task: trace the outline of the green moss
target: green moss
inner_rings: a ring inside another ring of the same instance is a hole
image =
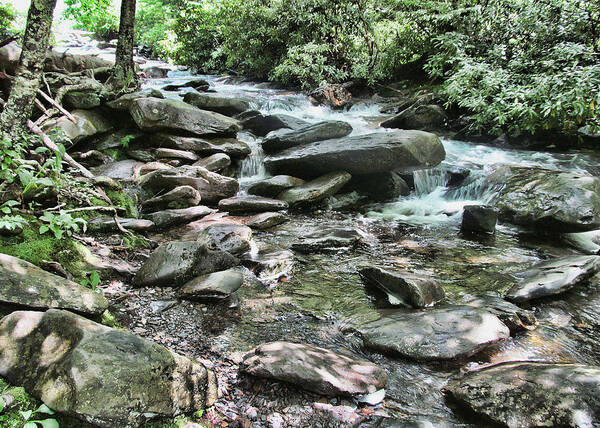
[[[139,214],[137,209],[136,202],[129,196],[125,192],[121,191],[112,190],[108,190],[106,193],[112,202],[115,207],[124,209],[127,218],[137,218]]]
[[[127,235],[123,236],[123,245],[130,250],[134,250],[140,248],[150,248],[151,246],[147,239],[140,235],[135,234],[128,236]]]
[[[120,149],[115,149],[107,149],[103,150],[104,153],[115,160],[116,161],[118,161],[127,159],[127,158],[126,154]]]
[[[123,327],[116,318],[115,315],[108,310],[107,310],[102,314],[101,323],[109,327],[114,328],[123,329]]]

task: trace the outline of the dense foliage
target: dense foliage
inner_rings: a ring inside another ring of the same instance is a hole
[[[118,34],[118,18],[114,9],[113,9],[111,0],[65,0],[67,7],[64,13],[66,17],[74,20],[78,25],[80,29],[93,32],[97,38],[107,40],[116,38]]]
[[[508,132],[520,134],[551,130],[572,132],[583,125],[599,125],[600,81],[600,3],[584,0],[428,0],[209,0],[201,2],[181,0],[139,0],[136,35],[139,44],[153,47],[155,54],[206,72],[233,72],[309,89],[322,84],[357,80],[370,84],[401,79],[428,80],[441,84],[441,92],[450,104],[457,105],[474,116],[473,127],[494,134]],[[109,0],[68,0],[69,5],[82,4],[78,20],[82,23],[104,16],[100,11]],[[85,4],[99,4],[92,14],[84,14]]]
[[[10,4],[0,0],[0,39],[3,39],[11,35],[13,31],[12,28],[16,15],[14,8]]]

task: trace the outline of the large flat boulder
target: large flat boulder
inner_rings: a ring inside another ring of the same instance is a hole
[[[239,187],[237,180],[217,174],[199,166],[183,166],[175,168],[157,170],[143,176],[140,181],[140,185],[144,188],[156,194],[160,192],[167,192],[181,186],[190,186],[198,191],[202,201],[209,203],[234,196],[237,194]]]
[[[508,327],[499,320],[497,316],[485,310],[467,306],[456,305],[437,309],[432,309],[421,311],[393,311],[387,312],[380,319],[367,323],[359,328],[365,346],[370,349],[422,361],[433,360],[450,360],[467,358],[474,355],[489,346],[508,338],[510,334]]]
[[[281,114],[265,115],[257,111],[248,111],[239,115],[238,117],[244,129],[248,129],[254,133],[255,135],[264,137],[271,132],[281,129],[297,130],[310,124],[309,123],[301,119],[285,114]]]
[[[212,111],[228,116],[232,116],[244,112],[250,108],[250,103],[245,99],[234,97],[226,97],[215,94],[193,92],[189,92],[184,95],[183,101],[203,110]]]
[[[273,227],[283,223],[289,221],[289,218],[285,215],[281,213],[277,212],[264,212],[255,215],[249,218],[246,225],[252,229],[261,230],[265,230]]]
[[[403,131],[399,130],[393,132],[377,133],[316,142],[287,149],[265,159],[265,164],[267,168],[275,173],[297,175],[301,177],[315,176],[321,174],[342,170],[354,175],[371,174],[395,170],[403,172],[408,172],[437,166],[445,157],[445,150],[439,138],[434,134],[421,131]]]
[[[219,201],[219,209],[222,211],[226,211],[233,214],[246,213],[252,213],[284,210],[288,208],[288,204],[284,201],[252,195],[239,195],[241,196],[236,196]]]
[[[509,362],[468,374],[459,380],[448,384],[445,389],[459,404],[497,424],[511,428],[534,427],[594,427],[600,423],[600,367],[578,364],[555,364],[531,362]]]
[[[343,188],[346,183],[350,181],[351,175],[344,171],[340,172],[335,172],[327,174],[298,186],[286,190],[279,194],[278,198],[288,203],[291,208],[300,208],[309,207],[320,202],[333,195]]]
[[[248,189],[248,194],[267,197],[275,197],[285,190],[304,184],[304,180],[290,176],[284,175],[279,175],[255,182]]]
[[[42,130],[49,132],[59,130],[74,143],[76,143],[85,139],[105,133],[113,129],[113,125],[103,114],[96,110],[75,110],[71,112],[77,123],[72,122],[65,116],[63,116],[45,121],[42,126]]]
[[[233,138],[213,138],[209,139],[203,138],[179,136],[162,133],[154,133],[152,134],[143,136],[140,140],[141,144],[156,148],[163,147],[175,149],[192,151],[202,156],[207,156],[219,153],[223,153],[233,158],[243,158],[252,152],[247,144]]]
[[[232,268],[227,270],[200,276],[191,280],[182,286],[180,290],[180,297],[192,300],[221,300],[229,297],[243,285],[243,275],[239,269]]]
[[[147,98],[137,98],[132,101],[129,111],[139,128],[145,131],[157,131],[167,129],[199,135],[216,135],[227,136],[234,135],[241,128],[236,120],[217,113],[201,110],[182,101],[171,99]]]
[[[386,374],[382,369],[370,362],[349,357],[320,347],[304,344],[285,342],[271,342],[259,346],[244,356],[241,368],[246,372],[255,376],[282,381],[294,384],[304,389],[324,395],[337,396],[341,395],[348,396],[372,393],[384,388],[386,384]]]
[[[96,176],[105,176],[116,180],[123,181],[132,180],[137,169],[143,166],[143,163],[130,159],[120,161],[110,162],[91,169]]]
[[[524,302],[538,298],[560,294],[587,280],[600,270],[600,256],[567,256],[544,262],[543,262],[524,272],[519,275],[522,279],[509,290],[505,296],[507,300],[517,303]]]
[[[215,210],[204,206],[193,206],[193,207],[178,209],[169,209],[152,213],[146,214],[143,217],[153,222],[156,228],[162,229],[181,224],[188,223],[206,216],[215,212]]]
[[[237,265],[238,260],[227,252],[209,249],[205,243],[192,241],[172,241],[161,245],[152,253],[135,276],[133,280],[133,286],[154,286],[177,287],[195,277],[217,271],[224,270]]]
[[[431,278],[417,275],[409,272],[392,271],[372,266],[360,268],[359,272],[361,277],[365,282],[378,288],[385,292],[388,296],[390,303],[400,305],[416,308],[422,308],[433,305],[442,300],[445,296],[445,292],[438,282]]]
[[[519,225],[533,227],[550,232],[566,233],[586,231],[600,228],[600,177],[538,168],[501,166],[496,168],[486,179],[486,187],[499,190],[494,202],[500,219]]]
[[[171,417],[204,409],[215,401],[217,388],[215,375],[198,362],[174,353],[162,346],[134,335],[124,330],[110,328],[64,310],[51,309],[45,312],[15,311],[1,320],[0,327],[0,375],[13,384],[23,386],[27,392],[38,398],[55,411],[76,417],[93,425],[104,427],[136,427],[155,417]]]
[[[267,153],[272,153],[304,144],[320,141],[344,137],[350,134],[353,129],[351,125],[342,121],[325,121],[303,127],[291,132],[269,136],[263,140],[262,145],[263,150]]]
[[[35,309],[47,309],[52,308],[65,309],[88,315],[96,316],[102,314],[108,307],[108,301],[100,294],[71,281],[43,270],[28,262],[5,254],[0,254],[0,304],[4,304]]]

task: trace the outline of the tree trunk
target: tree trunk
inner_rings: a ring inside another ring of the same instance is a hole
[[[24,36],[22,52],[8,100],[0,117],[0,137],[7,138],[16,137],[27,131],[27,122],[30,118],[36,97],[41,81],[48,44],[56,0],[32,0],[28,13],[26,28]]]
[[[127,92],[128,88],[134,90],[138,89],[138,82],[134,67],[133,54],[136,0],[122,0],[121,6],[119,32],[116,53],[116,59],[111,81],[113,90],[120,92]]]

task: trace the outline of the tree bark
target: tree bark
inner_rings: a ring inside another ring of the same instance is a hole
[[[45,57],[48,44],[56,0],[32,0],[28,13],[26,28],[24,36],[22,51],[8,100],[0,117],[0,137],[7,138],[15,138],[25,132],[32,112],[36,96],[41,83]]]
[[[116,53],[115,67],[113,68],[111,81],[113,89],[118,90],[137,89],[139,84],[135,71],[133,57],[135,16],[136,6],[136,0],[122,0],[121,6],[119,32]]]

